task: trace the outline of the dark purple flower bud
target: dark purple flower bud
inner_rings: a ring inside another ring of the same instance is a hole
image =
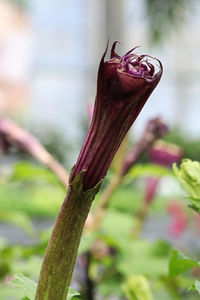
[[[83,179],[83,184],[84,190],[94,187],[106,174],[112,160],[117,150],[128,130],[135,120],[152,92],[160,80],[162,73],[162,66],[161,62],[147,55],[139,56],[131,52],[136,48],[129,51],[121,57],[115,52],[115,48],[117,41],[112,45],[110,60],[104,61],[108,46],[101,60],[98,73],[97,86],[97,93],[95,103],[93,118],[86,138],[75,167],[72,179],[82,170],[86,170]]]
[[[169,130],[168,127],[160,117],[158,117],[153,119],[152,119],[147,123],[146,132],[149,136],[152,135],[156,136],[157,139],[163,137],[168,131]],[[151,140],[153,139],[149,137],[149,140]],[[145,136],[145,133],[144,134]]]
[[[149,155],[150,161],[156,164],[171,168],[173,163],[176,162],[180,161],[183,156],[183,152],[181,148],[176,145],[159,140],[159,141],[156,142],[151,149],[150,148]]]

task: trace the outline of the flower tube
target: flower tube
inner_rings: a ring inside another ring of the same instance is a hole
[[[107,50],[104,53],[100,63],[97,82],[97,93],[95,103],[93,118],[87,135],[75,167],[73,175],[73,180],[81,170],[87,170],[83,176],[83,186],[84,190],[92,188],[105,176],[115,154],[127,132],[135,120],[152,92],[158,83],[161,77],[163,69],[160,61],[147,55],[137,55],[132,52],[136,49],[134,48],[121,57],[115,51],[116,42],[112,45],[110,60],[104,61]],[[157,72],[155,66],[153,65],[153,61],[157,63]]]

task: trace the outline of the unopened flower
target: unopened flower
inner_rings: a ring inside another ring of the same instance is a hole
[[[149,151],[149,159],[152,163],[166,167],[167,167],[171,168],[173,163],[176,162],[180,161],[183,155],[183,150],[182,152],[181,148],[176,145],[159,140],[158,141],[157,140]],[[155,197],[160,180],[159,178],[152,177],[148,177],[150,178],[147,178],[147,181],[145,189],[145,194],[144,196],[145,204],[148,205],[152,202]]]
[[[160,80],[162,73],[162,67],[161,62],[146,55],[137,55],[132,53],[135,48],[129,51],[121,57],[115,52],[115,48],[117,41],[112,45],[110,60],[104,61],[107,50],[104,53],[100,63],[97,82],[97,93],[92,121],[84,143],[73,172],[72,179],[74,179],[79,172],[85,170],[83,177],[83,186],[84,190],[94,187],[106,174],[112,160],[117,150],[128,130],[135,120],[152,92]],[[152,61],[157,62],[157,70]]]
[[[150,150],[149,153],[149,158],[151,162],[162,166],[169,167],[171,168],[173,163],[176,162],[180,161],[183,156],[183,152],[181,148],[178,146],[174,144],[168,143],[161,140],[160,140],[156,142]]]
[[[177,177],[182,184],[182,185],[185,189],[190,195],[193,199],[200,200],[200,162],[196,161],[192,161],[189,159],[184,159],[181,164],[179,169],[175,164],[173,167],[175,173]]]

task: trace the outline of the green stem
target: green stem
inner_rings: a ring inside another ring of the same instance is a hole
[[[148,215],[149,210],[149,206],[148,206],[144,204],[141,209],[137,212],[134,220],[134,224],[131,235],[133,237],[131,238],[135,238],[138,237],[141,233],[143,229],[146,219]]]
[[[82,172],[77,175],[74,181],[70,184],[68,192],[57,217],[49,243],[47,247],[41,270],[36,293],[35,300],[66,300],[67,293],[70,283],[78,249],[84,224],[89,212],[90,207],[95,196],[99,189],[100,183],[94,188],[84,192],[82,186]]]

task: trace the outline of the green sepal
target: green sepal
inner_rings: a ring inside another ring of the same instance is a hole
[[[71,169],[69,181],[69,186],[70,190],[76,193],[80,194],[81,197],[86,200],[86,199],[88,200],[91,199],[92,201],[98,192],[100,188],[101,184],[103,180],[102,178],[99,183],[92,188],[85,191],[84,192],[83,183],[83,177],[86,170],[84,170],[80,171],[76,177],[75,177],[72,182],[73,174],[74,170],[75,166]]]

